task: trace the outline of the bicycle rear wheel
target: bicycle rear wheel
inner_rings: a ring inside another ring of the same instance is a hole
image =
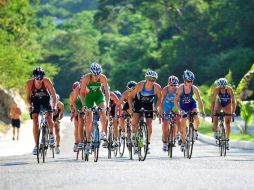
[[[168,146],[168,155],[171,159],[172,157],[174,143],[174,128],[175,127],[171,126],[169,128]]]
[[[146,159],[148,148],[148,132],[147,125],[144,121],[142,124],[139,124],[138,133],[137,144],[138,142],[138,151],[139,161],[144,161]]]
[[[125,142],[126,140],[125,135],[121,128],[120,127],[119,132],[118,140],[119,152],[121,158],[124,154],[125,146]]]
[[[113,145],[114,144],[113,150],[114,154],[114,157],[117,157],[118,149],[119,143],[117,142],[119,142],[118,138],[114,138],[116,137],[115,136],[113,132],[113,138],[115,142],[115,139],[118,139],[116,141],[117,144],[116,144],[112,143],[112,147]]]

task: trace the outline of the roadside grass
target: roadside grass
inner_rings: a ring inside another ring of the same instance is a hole
[[[0,122],[0,133],[6,133],[9,129],[9,127],[8,126],[3,124]]]
[[[213,127],[212,123],[210,123],[208,122],[203,120],[200,122],[200,126],[198,131],[202,134],[212,137],[213,137],[214,132],[213,131]],[[249,141],[254,141],[254,135],[248,134],[243,134],[231,132],[230,135],[230,140]]]
[[[26,113],[22,114],[22,121],[25,121],[30,119],[30,113]]]

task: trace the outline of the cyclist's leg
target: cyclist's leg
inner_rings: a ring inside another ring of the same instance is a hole
[[[231,125],[230,127],[231,121],[231,116],[225,116],[225,120],[226,132],[226,139],[229,140],[230,134]],[[224,107],[224,112],[228,114],[231,114],[232,113],[231,108],[232,107],[230,102],[228,105]]]
[[[216,114],[214,113],[219,113],[221,111],[222,107],[218,99],[215,103],[214,109],[213,113]],[[213,116],[213,118],[214,130],[213,128],[214,132],[217,132],[218,130],[218,117],[217,116]]]
[[[197,130],[198,130],[199,126],[200,122],[199,124],[199,119],[198,115],[195,115],[193,119],[194,119],[194,129]],[[199,109],[195,108],[190,111],[194,112],[198,112],[198,110]]]
[[[78,115],[78,130],[79,142],[84,142],[84,122],[83,115],[82,117],[79,113]]]
[[[141,108],[141,102],[139,101],[135,101],[134,104],[134,110],[133,117],[131,122],[132,128],[132,133],[136,133],[138,126],[138,121],[139,123],[140,114],[136,111],[139,111]]]
[[[59,146],[60,146],[60,122],[59,121],[55,121],[54,127],[55,127],[56,141],[56,145]]]
[[[78,127],[78,116],[75,115],[74,118],[74,132],[75,144],[78,144],[79,142]]]
[[[169,121],[170,123],[169,119],[165,119],[166,115],[163,120],[162,129],[162,139],[163,143],[166,143],[169,135],[168,127],[169,125]]]
[[[32,114],[33,124],[33,132],[34,138],[35,146],[37,146],[38,136],[39,121],[38,113],[34,113]]]
[[[91,136],[92,128],[93,127],[92,124],[93,120],[92,122],[93,118],[93,113],[91,112],[86,112],[86,126],[85,124],[86,130],[86,137],[88,142],[92,141],[91,140]]]
[[[101,102],[99,105],[99,107],[103,109],[104,110],[100,112],[100,121],[102,128],[102,130],[100,130],[104,133],[108,132],[107,131],[107,122],[106,113],[106,109],[105,102]]]

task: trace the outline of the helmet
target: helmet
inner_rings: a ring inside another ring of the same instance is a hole
[[[77,81],[73,83],[72,87],[73,91],[76,87],[80,87],[80,82]]]
[[[168,80],[168,84],[171,85],[178,85],[179,84],[179,80],[178,77],[177,77],[173,75],[172,75],[170,76],[169,76]]]
[[[92,65],[90,67],[90,72],[95,75],[98,75],[102,73],[102,69],[100,65],[97,63],[92,63]]]
[[[189,70],[185,70],[183,74],[183,78],[184,80],[193,81],[195,79],[195,75]]]
[[[56,98],[59,102],[60,98],[60,97],[57,93],[56,95]]]
[[[217,85],[223,88],[225,88],[227,84],[227,79],[223,78],[220,78],[219,80],[218,78]]]
[[[156,79],[158,78],[158,76],[156,72],[151,70],[150,70],[146,72],[145,77],[145,78],[149,77],[148,78],[150,77]]]
[[[33,73],[32,73],[35,78],[36,79],[40,80],[43,79],[43,78],[45,74],[44,70],[40,67],[36,67],[33,71]]]
[[[128,82],[126,87],[128,88],[126,89],[133,90],[137,83],[138,82],[132,81],[130,81]]]
[[[114,90],[114,94],[119,98],[117,99],[120,99],[122,95],[120,91],[116,90],[115,92]]]

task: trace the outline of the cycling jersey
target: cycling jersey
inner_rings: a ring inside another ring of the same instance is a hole
[[[180,108],[186,112],[193,110],[193,109],[197,108],[197,104],[195,100],[193,98],[193,89],[191,86],[191,90],[189,94],[187,94],[186,95],[185,90],[183,85],[183,92],[180,96]]]
[[[155,94],[156,96],[155,92],[154,85],[150,91],[146,90],[145,85],[146,84],[145,82],[141,91],[137,93],[134,99],[134,113],[138,113],[138,111],[142,108],[146,109],[144,110],[149,110],[153,111],[153,105]],[[146,112],[145,115],[146,118],[153,118],[153,112]]]
[[[223,95],[220,90],[218,94],[221,105],[223,108],[227,106],[227,105],[231,103],[231,97],[229,93],[227,92],[227,88],[226,91]]]
[[[95,103],[98,107],[100,103],[105,102],[105,98],[101,90],[101,85],[100,81],[93,82],[91,77],[90,76],[90,81],[88,85],[87,86],[88,90],[89,88],[89,92],[86,94],[84,102],[86,107],[90,108],[94,107],[94,105]]]
[[[163,101],[163,108],[165,113],[168,114],[169,114],[172,109],[173,109],[174,105],[174,98],[176,95],[176,90],[175,88],[173,94],[170,93],[168,87],[166,90],[166,95]],[[163,120],[164,118],[164,120],[168,120],[171,118],[168,116],[164,116]]]
[[[31,90],[31,101],[33,108],[32,114],[33,113],[37,113],[37,115],[40,111],[42,109],[46,111],[50,112],[54,111],[52,109],[50,93],[49,92],[46,88],[43,81],[40,89],[37,89],[35,86],[35,80],[34,78]]]

